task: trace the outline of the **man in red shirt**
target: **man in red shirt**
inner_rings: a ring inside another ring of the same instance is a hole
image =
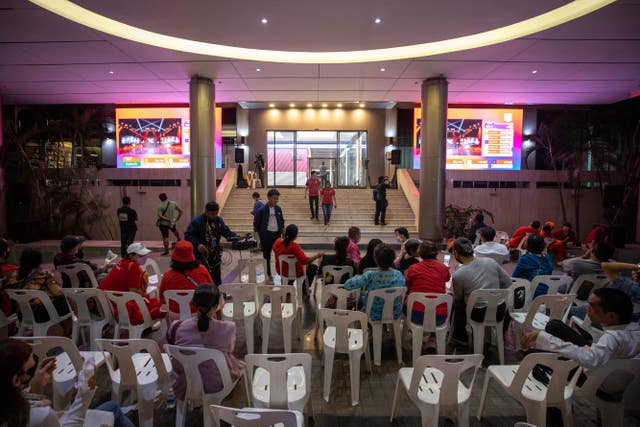
[[[551,236],[555,239],[559,240],[567,246],[571,245],[575,245],[577,238],[575,233],[572,229],[572,224],[567,222],[563,224],[561,228],[552,232]]]
[[[528,226],[523,226],[518,228],[513,234],[511,239],[508,243],[509,248],[517,248],[523,238],[524,238],[529,234],[540,234],[540,229],[541,225],[540,221],[535,220]]]
[[[603,224],[594,224],[592,229],[587,236],[585,240],[587,247],[594,247],[603,240],[605,236],[606,226]]]
[[[319,200],[319,190],[321,185],[321,181],[317,177],[317,172],[312,170],[311,176],[307,181],[305,185],[305,199],[307,196],[307,190],[308,192],[309,202],[309,206],[311,213],[311,219],[315,219],[318,220]]]

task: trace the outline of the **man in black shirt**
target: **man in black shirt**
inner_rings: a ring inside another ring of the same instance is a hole
[[[487,227],[484,222],[484,215],[481,213],[477,213],[475,217],[474,221],[471,226],[467,238],[474,244],[480,244],[479,231],[483,228]]]
[[[377,225],[386,225],[385,218],[386,214],[386,210],[388,203],[386,196],[386,190],[390,187],[389,182],[389,178],[386,176],[380,176],[378,179],[378,183],[376,187],[376,207],[374,223]]]
[[[124,259],[127,247],[134,242],[135,237],[137,230],[136,222],[138,219],[137,212],[130,207],[131,199],[127,196],[122,198],[123,206],[116,210],[120,226],[121,236],[121,254]]]

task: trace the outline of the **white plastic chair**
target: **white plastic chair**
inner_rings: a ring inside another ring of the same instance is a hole
[[[167,316],[167,322],[170,326],[171,321],[179,319],[183,320],[188,319],[193,316],[191,309],[191,303],[195,290],[166,290],[162,293],[166,302],[168,311]],[[178,305],[179,312],[173,312],[171,309],[171,301]]]
[[[150,328],[154,331],[158,331],[161,327],[161,322],[152,320],[151,316],[142,296],[134,292],[105,291],[108,299],[117,306],[118,315],[115,324],[114,333],[114,337],[119,338],[122,330],[127,330],[129,333],[129,338],[142,338],[143,331]],[[138,325],[133,325],[130,318],[126,305],[130,301],[134,301],[140,310],[143,318],[143,323]]]
[[[319,310],[320,325],[327,325],[323,333],[324,367],[324,377],[323,396],[325,401],[329,401],[335,353],[348,354],[350,366],[350,378],[352,406],[358,405],[359,401],[360,379],[360,360],[364,353],[369,372],[371,372],[371,364],[369,352],[368,323],[367,315],[359,311],[336,310],[324,308]],[[354,323],[359,323],[359,328],[349,327]]]
[[[172,365],[168,354],[161,352],[156,342],[148,339],[97,339],[98,346],[105,354],[106,363],[112,384],[112,400],[121,406],[124,390],[130,390],[133,401],[137,403],[139,422],[140,427],[153,427],[154,399],[159,390],[166,401],[171,384]]]
[[[407,314],[404,324],[405,329],[411,330],[412,336],[412,363],[414,364],[417,359],[421,354],[423,339],[425,333],[429,334],[434,333],[436,338],[437,352],[441,355],[446,354],[446,340],[449,329],[450,317],[452,312],[453,300],[453,296],[449,294],[431,293],[423,293],[415,292],[408,295],[407,306]],[[414,311],[415,303],[422,304],[424,308],[423,324],[419,324],[413,323],[411,319]],[[442,304],[446,304],[447,309],[447,313],[445,322],[438,326],[436,323],[436,308]]]
[[[251,283],[231,283],[218,286],[221,293],[231,297],[231,302],[226,302],[222,310],[223,319],[229,321],[242,322],[244,328],[247,353],[254,353],[254,325],[257,315],[255,295],[255,285]]]
[[[586,332],[590,334],[594,343],[598,341],[604,333],[604,331],[593,326],[590,318],[588,314],[586,314],[585,318],[581,319],[576,316],[572,316],[570,320],[570,326],[577,327]]]
[[[605,287],[609,282],[607,276],[603,274],[584,274],[577,277],[568,293],[578,295],[578,292],[583,285],[587,283],[591,283],[593,285],[589,291],[589,294],[598,289]],[[587,299],[583,300],[576,298],[573,303],[578,306],[582,306],[587,305]]]
[[[473,346],[475,354],[484,354],[485,331],[488,326],[495,336],[500,364],[504,364],[504,341],[503,328],[504,318],[497,321],[497,309],[500,304],[507,304],[510,292],[508,289],[479,289],[471,292],[466,305],[466,310],[467,324],[471,329],[473,337]],[[471,314],[475,306],[482,307],[486,307],[484,318],[482,322],[478,322],[472,319]]]
[[[269,427],[273,426],[284,427],[303,427],[303,414],[298,411],[292,411],[286,410],[245,408],[239,409],[226,407],[215,405],[210,405],[210,409],[218,423],[223,421],[232,426],[237,427]]]
[[[520,254],[520,256],[524,255],[527,252],[525,248],[526,243],[529,237],[532,233],[527,233],[520,241],[517,247],[516,246],[516,250],[518,250]]]
[[[522,312],[512,313],[511,315],[512,319],[520,329],[527,328],[540,331],[544,330],[549,320],[555,319],[564,320],[572,303],[575,298],[575,294],[558,294],[554,295],[541,295],[535,298],[526,313]],[[543,311],[549,311],[548,315]]]
[[[80,283],[79,272],[85,272],[91,283],[91,288],[97,288],[98,284],[97,280],[93,271],[87,264],[81,263],[73,263],[75,264],[62,265],[58,266],[55,270],[62,275],[66,275],[68,277],[71,284],[71,288],[80,288]]]
[[[577,362],[570,360],[563,360],[561,355],[554,353],[533,353],[526,356],[519,365],[491,365],[487,370],[479,409],[477,417],[481,419],[490,380],[494,380],[514,398],[524,406],[527,417],[527,422],[540,426],[546,426],[546,413],[547,407],[558,407],[562,413],[564,427],[573,427],[572,407],[571,400],[581,368],[577,369],[572,378],[568,381],[570,371],[578,366]],[[532,377],[532,370],[538,363],[554,370],[547,387]]]
[[[267,267],[266,259],[262,258],[244,258],[238,260],[238,281],[244,283],[244,272],[247,272],[246,281],[247,283],[260,284],[265,284]]]
[[[83,427],[112,427],[115,423],[114,414],[111,412],[94,409],[90,409],[86,411],[84,419]]]
[[[640,376],[640,359],[614,359],[588,372],[587,379],[583,385],[576,388],[576,395],[584,398],[595,404],[600,412],[600,416],[603,421],[603,425],[610,427],[622,427],[624,423],[624,401],[622,398],[618,401],[603,400],[598,395],[598,391],[606,380],[613,375],[628,375],[628,381],[624,389],[619,390],[621,397],[629,385]]]
[[[113,322],[113,318],[112,309],[104,292],[98,289],[80,288],[74,288],[70,289],[62,289],[68,301],[73,302],[69,305],[73,311],[75,316],[73,324],[72,337],[74,343],[78,343],[80,332],[83,328],[89,329],[89,344],[91,350],[96,351],[97,349],[96,339],[102,338],[102,333],[105,326]],[[94,301],[102,315],[102,318],[90,312],[89,303],[90,299]]]
[[[331,285],[323,285],[320,287],[321,291],[321,297],[316,299],[317,303],[317,313],[319,313],[320,309],[325,308],[328,301],[332,296],[336,298],[336,308],[342,310],[347,310],[348,302],[350,297],[354,299],[356,303],[356,310],[359,299],[360,289],[348,290],[344,289],[344,284],[333,284]],[[318,314],[316,317],[316,330],[315,337],[317,340],[320,327],[320,318]]]
[[[287,354],[249,354],[245,357],[246,367],[245,374],[247,397],[252,407],[259,408],[284,409],[303,411],[306,404],[311,395],[311,367],[312,359],[309,353],[289,353]]]
[[[363,274],[369,271],[374,271],[379,269],[376,267],[367,267],[369,268],[365,268],[362,272],[362,274]]]
[[[527,307],[531,299],[532,286],[529,280],[521,278],[511,278],[512,285],[508,289],[510,292],[507,306],[510,313],[517,312],[522,312],[527,310]]]
[[[295,287],[289,286],[281,286],[259,285],[255,287],[257,302],[257,307],[262,323],[262,353],[267,353],[269,340],[271,320],[280,320],[282,325],[285,353],[290,353],[292,344],[292,331],[293,323],[297,317],[299,322],[298,309],[298,304]],[[269,297],[269,302],[265,302],[265,297]],[[288,297],[291,302],[286,302]]]
[[[296,289],[298,300],[298,310],[302,308],[303,287],[306,282],[308,286],[307,271],[307,265],[302,266],[303,270],[302,275],[298,277],[296,275],[296,257],[293,255],[282,255],[278,258],[280,273],[281,278],[282,276],[282,284],[285,285],[290,281],[294,281],[294,285]],[[287,267],[287,276],[283,275],[283,267],[286,263]]]
[[[22,314],[22,318],[18,332],[18,336],[24,336],[27,330],[32,330],[33,336],[47,336],[49,328],[67,319],[72,317],[71,311],[63,316],[59,315],[47,293],[43,291],[37,290],[7,289],[6,291],[10,298],[16,301]],[[35,320],[33,310],[30,301],[38,299],[45,308],[49,316],[49,321],[38,323]]]
[[[178,400],[176,407],[176,426],[184,427],[189,404],[196,406],[203,405],[203,426],[212,426],[211,413],[205,408],[212,404],[219,404],[232,392],[241,377],[234,381],[231,377],[225,355],[219,350],[208,348],[166,345],[169,356],[183,367],[186,384],[186,391],[184,400]],[[201,364],[214,363],[222,381],[222,389],[214,393],[205,393],[202,375],[200,371]]]
[[[324,285],[324,278],[329,274],[334,278],[332,284],[343,284],[346,280],[341,280],[346,274],[349,278],[353,277],[354,273],[354,269],[350,266],[345,266],[327,265],[322,268],[321,275]]]
[[[53,408],[57,410],[62,410],[70,403],[76,389],[76,382],[78,373],[82,370],[84,359],[92,358],[96,368],[102,365],[106,359],[101,351],[79,351],[77,347],[71,339],[64,337],[14,337],[15,339],[24,341],[31,346],[35,355],[41,360],[51,355],[56,354],[56,365],[52,377],[53,401]]]
[[[402,335],[402,320],[401,316],[394,320],[394,303],[396,299],[402,300],[406,293],[407,287],[399,287],[375,289],[368,292],[366,310],[372,330],[374,363],[377,367],[381,365],[382,342],[382,332],[384,324],[392,324],[396,347],[397,362],[400,366],[402,363],[402,347],[401,343]],[[384,302],[383,311],[381,320],[371,321],[371,312],[375,298],[381,298]]]
[[[469,425],[469,413],[471,393],[477,372],[483,359],[482,355],[475,354],[471,355],[429,355],[421,356],[416,360],[413,368],[401,368],[398,373],[391,414],[391,423],[394,417],[400,387],[401,383],[409,397],[421,411],[422,427],[437,426],[441,409],[445,412],[454,414],[458,425],[463,427]],[[465,385],[459,377],[470,369],[474,369],[474,374],[469,384]]]
[[[160,285],[162,278],[162,272],[160,268],[155,260],[147,256],[146,262],[142,265],[142,269],[147,272],[149,280],[149,285],[148,285],[146,293],[153,296],[157,298],[159,297],[158,290],[158,286]]]
[[[9,332],[9,325],[18,321],[18,317],[15,313],[7,317],[1,309],[0,311],[0,338],[8,338]]]
[[[574,279],[570,276],[562,275],[537,275],[531,282],[531,290],[530,294],[531,296],[529,302],[530,304],[536,292],[538,285],[544,285],[548,288],[545,294],[548,295],[553,295],[558,294],[561,287],[565,287],[565,289],[569,289]]]

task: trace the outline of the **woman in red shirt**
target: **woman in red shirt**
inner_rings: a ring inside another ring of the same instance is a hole
[[[310,257],[307,256],[301,248],[295,241],[298,235],[298,228],[295,224],[291,224],[286,227],[284,234],[284,238],[278,238],[274,243],[272,248],[275,255],[276,268],[276,272],[284,277],[288,276],[288,265],[283,263],[283,272],[280,271],[280,262],[279,260],[282,255],[293,255],[296,259],[296,277],[302,276],[303,272],[303,266],[307,264],[307,273],[308,283],[311,284],[319,268],[312,262],[322,257],[325,253],[319,253]]]
[[[327,180],[324,188],[320,191],[322,199],[322,206],[324,221],[324,225],[328,225],[331,215],[332,209],[337,207],[335,195],[335,190],[331,187],[331,183]]]
[[[164,273],[160,285],[159,292],[161,301],[165,303],[164,292],[168,290],[194,290],[198,286],[205,283],[209,284],[214,283],[207,269],[195,259],[192,243],[186,240],[182,240],[176,243],[175,247],[171,253],[171,260],[170,269]],[[175,313],[179,312],[179,308],[176,302],[170,301],[169,310]],[[191,308],[192,313],[195,313],[196,307],[192,305]]]
[[[446,265],[437,260],[438,249],[434,242],[428,241],[423,241],[419,247],[419,254],[422,259],[419,263],[411,265],[408,269],[405,276],[405,284],[407,288],[407,295],[415,292],[426,293],[446,293],[446,283],[450,280],[451,276],[449,269]],[[425,306],[416,302],[412,315],[411,322],[418,324],[423,324]],[[446,304],[441,304],[436,309],[436,324],[440,325],[446,321],[447,309]],[[406,299],[403,311],[406,316],[408,311]]]

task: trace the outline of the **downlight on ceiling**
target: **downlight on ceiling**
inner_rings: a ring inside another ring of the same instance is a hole
[[[430,56],[471,49],[500,43],[520,38],[552,28],[581,17],[615,2],[615,0],[574,0],[557,8],[525,20],[491,30],[450,39],[411,45],[369,50],[353,51],[321,52],[305,51],[299,52],[256,49],[231,46],[186,39],[146,30],[112,19],[82,7],[68,0],[28,0],[53,13],[96,30],[121,38],[162,48],[202,55],[266,62],[315,64],[377,62]]]

